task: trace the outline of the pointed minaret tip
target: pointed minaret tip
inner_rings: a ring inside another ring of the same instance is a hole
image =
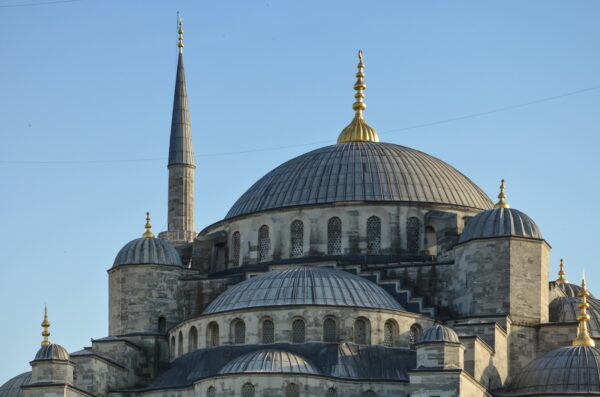
[[[41,345],[42,347],[47,346],[50,344],[49,339],[50,333],[48,329],[50,326],[50,324],[48,320],[47,307],[45,304],[44,311],[44,316],[43,321],[41,324],[43,331],[41,335],[43,336],[43,341],[42,339]]]
[[[580,299],[579,307],[580,309],[580,313],[577,319],[579,323],[577,331],[577,337],[573,340],[572,345],[574,346],[591,347],[595,347],[595,342],[592,338],[589,333],[589,328],[588,324],[590,317],[587,311],[590,305],[587,301],[590,295],[586,287],[585,274],[583,272],[581,289],[578,295]]]
[[[494,208],[510,208],[509,204],[505,201],[506,197],[507,197],[505,193],[505,181],[506,180],[502,179],[501,182],[499,195],[497,196],[499,200],[495,205]]]
[[[182,19],[181,15],[178,15],[178,43],[179,53],[182,54],[184,45],[183,42],[183,30]]]

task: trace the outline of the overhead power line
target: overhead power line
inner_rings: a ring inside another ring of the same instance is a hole
[[[29,3],[16,3],[12,4],[0,5],[0,8],[9,8],[22,7],[39,6],[52,5],[64,3],[65,3],[79,2],[83,0],[56,0],[52,1],[39,2]]]

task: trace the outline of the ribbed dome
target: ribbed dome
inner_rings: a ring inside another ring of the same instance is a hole
[[[319,375],[320,373],[310,362],[296,354],[280,350],[269,349],[267,350],[260,350],[247,353],[231,361],[220,370],[218,374],[256,373],[276,373],[299,374],[308,374]]]
[[[577,322],[577,317],[580,315],[581,311],[578,306],[580,302],[580,298],[576,297],[560,297],[553,299],[549,306],[549,321],[557,323],[572,323]],[[595,338],[600,338],[600,302],[595,299],[588,299],[589,307],[588,312],[590,319],[588,323],[590,334]]]
[[[273,306],[300,305],[322,305],[384,309],[403,310],[400,304],[384,290],[376,284],[365,279],[347,272],[328,268],[316,267],[298,267],[291,269],[271,271],[242,282],[228,289],[220,295],[204,310],[204,314],[223,312],[240,309]]]
[[[506,236],[514,236],[538,239],[542,239],[542,235],[534,221],[528,216],[522,212],[511,208],[496,208],[479,213],[468,222],[464,229],[459,241],[460,243],[475,239],[488,238]]]
[[[580,393],[600,393],[600,351],[594,347],[564,347],[552,351],[528,364],[525,368],[517,372],[512,380],[506,387],[504,391],[496,394],[504,396],[547,395],[570,395]]]
[[[9,380],[0,386],[0,397],[22,397],[24,394],[20,386],[27,384],[31,378],[31,371],[21,374]]]
[[[421,343],[438,342],[445,342],[460,343],[458,336],[454,330],[449,327],[437,324],[433,326],[428,328],[424,331],[420,340]]]
[[[567,283],[561,284],[557,286],[564,292],[567,297],[578,297],[579,292],[581,291],[581,287],[579,285],[566,282]],[[593,298],[593,296],[588,290],[588,294],[589,293],[591,298]]]
[[[136,264],[147,264],[166,265],[183,267],[179,253],[168,242],[159,238],[146,238],[142,237],[131,241],[124,246],[119,252],[116,257],[113,266]]]
[[[491,201],[474,183],[454,168],[438,159],[416,150],[394,144],[367,142],[353,142],[324,147],[302,155],[286,162],[265,175],[240,197],[227,214],[227,218],[279,208],[357,201],[362,202],[409,202],[443,204],[478,209],[488,209],[492,207]]]
[[[41,347],[38,351],[33,361],[44,360],[69,360],[69,354],[65,348],[57,344],[49,344],[49,345]]]

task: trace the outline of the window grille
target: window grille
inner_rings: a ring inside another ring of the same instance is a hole
[[[299,397],[300,395],[300,390],[298,385],[293,383],[291,383],[287,385],[285,392],[285,397]]]
[[[395,332],[395,328],[394,324],[390,321],[387,321],[384,325],[384,346],[386,346],[390,347],[394,346]]]
[[[191,327],[189,331],[188,340],[188,349],[189,351],[193,351],[197,350],[198,346],[198,335],[197,328],[195,327]]]
[[[262,342],[263,344],[267,344],[274,343],[274,325],[273,321],[269,320],[264,320],[262,324]]]
[[[305,341],[306,332],[304,320],[298,319],[293,321],[292,328],[292,342],[295,343],[304,343]]]
[[[304,225],[302,221],[296,220],[292,222],[290,229],[291,235],[291,246],[290,257],[299,257],[303,256],[304,229]]]
[[[329,388],[326,393],[325,397],[337,397],[337,392],[335,388]]]
[[[358,319],[355,321],[354,330],[354,343],[357,344],[367,344],[368,342],[368,325],[366,320],[364,319]]]
[[[208,397],[216,397],[216,392],[215,388],[211,386],[211,387],[208,388],[206,395]]]
[[[376,393],[374,391],[370,390],[367,391],[362,394],[362,397],[377,397]]]
[[[329,255],[342,254],[342,248],[341,233],[342,223],[340,217],[331,217],[328,222],[327,232],[328,236],[328,245],[327,249]]]
[[[183,353],[183,335],[181,331],[180,331],[178,335],[178,356],[181,356]]]
[[[421,231],[421,223],[419,219],[415,217],[410,217],[407,221],[407,251],[410,253],[415,254],[419,252],[420,245]]]
[[[328,318],[324,320],[323,327],[323,340],[326,342],[337,342],[336,321],[330,318]]]
[[[232,238],[232,247],[231,252],[232,264],[237,267],[240,263],[241,238],[240,235],[239,231],[237,231],[233,233]]]
[[[255,395],[255,389],[253,385],[249,383],[247,383],[243,385],[241,391],[241,397],[254,397]]]
[[[409,344],[412,346],[418,342],[420,342],[419,341],[421,337],[421,328],[418,324],[414,324],[410,329],[409,334]]]
[[[207,343],[208,347],[215,347],[219,345],[219,328],[218,324],[214,323],[209,324],[208,331],[207,339]]]
[[[380,218],[376,216],[373,216],[367,219],[367,254],[381,254],[381,222]]]
[[[244,344],[245,342],[245,333],[246,329],[245,324],[243,321],[239,320],[235,322],[234,327],[234,343],[237,344]]]
[[[264,261],[268,259],[270,248],[270,244],[269,229],[267,225],[264,225],[259,228],[258,237],[259,237],[258,244],[258,261]]]

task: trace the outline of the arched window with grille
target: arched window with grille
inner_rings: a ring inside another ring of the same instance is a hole
[[[368,344],[370,339],[370,325],[368,320],[364,318],[359,318],[355,320],[354,327],[354,344]]]
[[[270,319],[265,319],[262,323],[262,343],[265,344],[269,344],[274,343],[274,324],[272,320]]]
[[[239,231],[237,231],[232,234],[231,249],[231,263],[236,267],[240,265],[241,241],[241,236]]]
[[[298,385],[294,383],[291,383],[287,385],[285,391],[285,397],[299,397],[300,395],[300,389]]]
[[[398,327],[394,320],[387,320],[384,325],[384,343],[383,341],[384,346],[392,347],[397,345],[398,335]]]
[[[166,321],[165,317],[162,316],[158,318],[158,332],[161,333],[165,333],[166,331]]]
[[[241,397],[255,397],[255,389],[253,385],[249,383],[247,383],[243,385],[241,391]]]
[[[207,390],[206,396],[209,397],[216,397],[216,389],[212,386],[210,386]]]
[[[259,263],[268,259],[271,245],[269,233],[269,228],[267,225],[263,225],[259,228],[258,235],[258,257]]]
[[[327,233],[327,251],[329,255],[336,255],[342,253],[342,242],[341,238],[342,234],[342,223],[340,217],[333,217],[328,220]]]
[[[323,341],[326,342],[337,342],[337,328],[336,321],[332,318],[329,317],[324,320],[323,325]]]
[[[292,221],[290,228],[290,235],[291,239],[290,244],[290,257],[299,257],[303,256],[304,231],[304,226],[303,222],[299,220]]]
[[[208,325],[207,330],[207,343],[206,343],[208,347],[214,347],[219,346],[219,327],[217,323],[216,322],[212,322]]]
[[[243,320],[237,319],[239,320],[234,320],[233,327],[233,343],[236,344],[244,344],[245,342],[245,338],[246,328],[245,324]]]
[[[305,323],[303,319],[297,319],[293,321],[292,326],[292,343],[304,343],[306,338],[306,328]]]
[[[374,391],[370,390],[366,391],[362,394],[362,397],[377,397],[376,393]]]
[[[420,248],[421,232],[421,222],[418,218],[414,217],[410,217],[407,221],[407,249],[408,253],[414,254],[418,253]]]
[[[171,339],[170,347],[171,357],[174,358],[176,357],[176,343],[175,336],[172,336]]]
[[[181,356],[183,353],[183,333],[180,331],[178,335],[178,348],[177,346],[178,352],[178,356]]]
[[[337,392],[335,388],[329,388],[326,393],[325,397],[337,397]]]
[[[421,326],[417,324],[413,324],[410,328],[409,333],[409,343],[411,347],[420,341],[422,332],[422,330]]]
[[[367,221],[367,253],[376,255],[381,253],[381,219],[376,216],[370,216]]]
[[[189,331],[188,336],[188,351],[193,351],[197,350],[198,346],[198,332],[196,327],[192,326]]]

